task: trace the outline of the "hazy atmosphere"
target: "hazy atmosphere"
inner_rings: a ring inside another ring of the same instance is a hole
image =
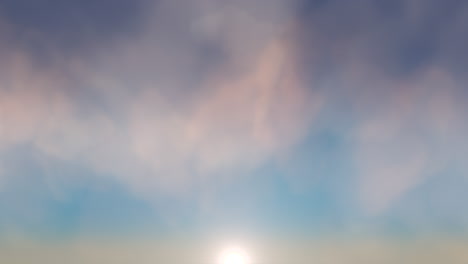
[[[468,38],[468,2],[460,0],[47,0],[0,0],[0,263],[95,264],[108,263],[131,264],[362,264],[431,263],[468,264]]]

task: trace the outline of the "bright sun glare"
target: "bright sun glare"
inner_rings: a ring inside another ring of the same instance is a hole
[[[220,261],[219,264],[252,264],[250,263],[250,259],[249,257],[245,251],[239,248],[230,248],[223,251],[220,257]]]

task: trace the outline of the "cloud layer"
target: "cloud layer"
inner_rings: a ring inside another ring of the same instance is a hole
[[[76,36],[98,46],[99,55],[62,56],[59,52],[53,63],[37,64],[29,52],[21,48],[3,47],[5,58],[2,63],[4,69],[1,80],[1,116],[2,132],[0,138],[2,152],[6,154],[21,145],[29,145],[47,158],[74,162],[91,168],[102,175],[111,175],[143,196],[151,196],[155,191],[180,194],[191,191],[196,186],[215,185],[238,172],[254,168],[298,140],[303,134],[314,113],[320,108],[320,99],[306,89],[294,70],[295,62],[290,51],[294,44],[287,40],[285,30],[274,27],[279,16],[254,17],[247,9],[251,4],[228,4],[217,7],[214,3],[204,3],[214,11],[198,7],[191,11],[179,9],[168,1],[162,1],[153,7],[156,17],[149,20],[142,34],[102,49],[93,36]],[[27,16],[27,26],[48,40],[47,45],[53,45],[55,36],[61,37],[62,31],[44,24],[31,24],[36,17]],[[22,5],[5,3],[5,11],[14,13],[9,22],[20,24],[16,19],[22,19],[22,12],[15,10]],[[106,28],[112,21],[99,22],[92,26]],[[64,5],[62,15],[76,8]],[[3,177],[15,173],[13,164],[9,171]],[[71,22],[70,27],[83,27]],[[87,10],[88,6],[85,2],[82,9]]]
[[[0,33],[3,41],[0,46],[0,192],[28,184],[28,179],[40,174],[47,187],[42,191],[62,200],[68,187],[85,178],[96,184],[101,181],[118,182],[128,192],[160,209],[162,196],[183,200],[199,199],[211,190],[240,182],[265,167],[283,172],[289,189],[308,194],[318,185],[338,204],[351,208],[334,208],[345,216],[337,222],[370,217],[394,217],[403,222],[414,220],[412,212],[425,207],[415,225],[429,218],[436,222],[458,223],[465,231],[468,218],[455,212],[467,209],[459,203],[448,213],[442,209],[466,198],[461,192],[451,199],[428,195],[432,191],[443,193],[433,182],[451,176],[456,186],[468,187],[463,179],[468,169],[463,162],[468,146],[464,136],[468,130],[463,121],[466,112],[466,37],[465,20],[468,6],[461,1],[361,1],[350,3],[343,1],[218,1],[210,0],[184,1],[108,1],[78,1],[72,4],[37,2],[37,13],[23,1],[0,1]],[[87,174],[62,173],[61,165],[86,170]],[[423,206],[420,202],[426,195],[431,202]],[[271,175],[271,181],[281,181]],[[442,215],[430,215],[431,210]]]

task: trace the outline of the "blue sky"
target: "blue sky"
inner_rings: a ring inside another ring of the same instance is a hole
[[[33,259],[46,262],[73,259],[86,263],[101,263],[125,255],[118,263],[131,263],[132,256],[147,255],[151,260],[204,263],[227,241],[238,239],[257,254],[257,263],[292,259],[302,262],[332,263],[424,261],[466,263],[467,255],[458,249],[465,247],[468,228],[468,169],[465,159],[468,149],[466,117],[467,21],[468,4],[455,0],[363,0],[355,1],[321,0],[220,1],[212,0],[118,0],[54,1],[0,0],[0,254],[11,262],[28,263]],[[17,253],[30,249],[30,259]],[[425,253],[423,247],[441,249]],[[332,252],[343,252],[335,259]]]

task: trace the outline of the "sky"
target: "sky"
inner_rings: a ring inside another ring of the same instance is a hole
[[[217,264],[217,256],[226,246],[239,245],[250,254],[253,264],[319,263],[468,263],[468,225],[468,143],[467,136],[468,94],[468,3],[460,0],[0,0],[0,263],[132,263]]]

